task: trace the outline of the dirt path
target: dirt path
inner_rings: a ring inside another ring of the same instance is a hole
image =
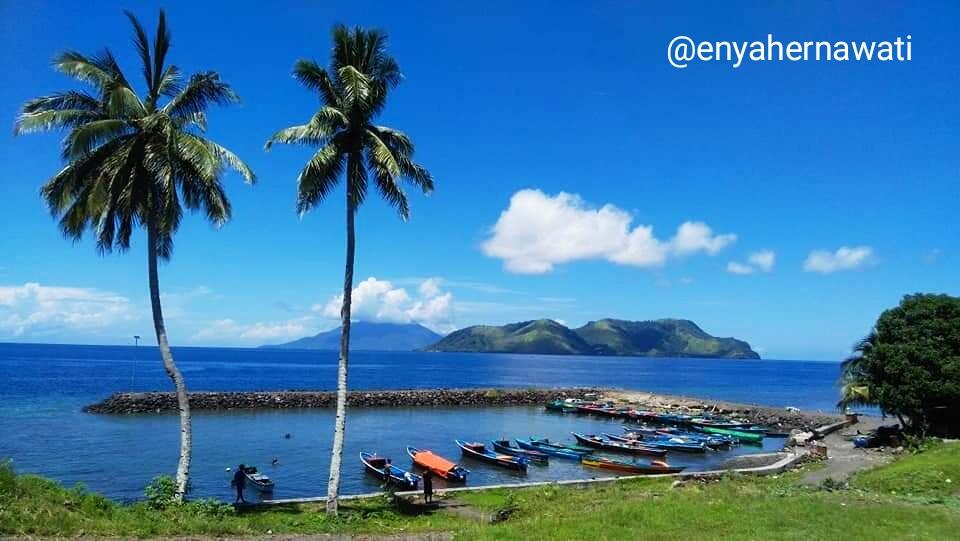
[[[856,472],[889,462],[895,456],[891,453],[868,449],[855,448],[846,436],[870,431],[882,424],[882,419],[874,417],[861,417],[860,422],[856,424],[828,435],[822,440],[827,446],[828,459],[825,463],[823,468],[808,473],[800,482],[805,485],[818,486],[828,478],[838,482],[844,482]]]

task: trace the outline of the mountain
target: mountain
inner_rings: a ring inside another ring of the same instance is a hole
[[[751,349],[748,343],[737,339],[712,337],[690,320],[666,319],[651,321],[631,321],[608,319],[590,322],[578,329],[571,329],[553,320],[543,319],[498,326],[473,326],[456,331],[424,349],[428,351],[599,355],[632,356],[740,358],[759,359],[759,355]]]
[[[368,322],[359,321],[351,323],[350,344],[351,350],[410,351],[420,349],[439,340],[442,336],[419,324],[403,324]],[[330,350],[338,350],[340,341],[340,327],[310,337],[306,337],[282,344],[260,346],[264,348],[299,349]]]

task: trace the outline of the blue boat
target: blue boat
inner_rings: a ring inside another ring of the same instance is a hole
[[[549,455],[540,451],[523,449],[513,446],[509,440],[496,440],[492,442],[494,450],[509,455],[526,457],[529,461],[544,464],[548,463]]]
[[[523,456],[516,456],[498,453],[487,449],[483,443],[471,442],[467,442],[457,439],[454,442],[461,448],[464,456],[484,461],[505,468],[526,472],[529,460]]]
[[[548,455],[579,461],[586,454],[579,452],[565,449],[558,447],[554,447],[532,442],[527,440],[516,439],[516,444],[522,449],[539,451]]]
[[[675,451],[695,453],[704,453],[708,446],[703,442],[695,442],[678,437],[674,437],[659,435],[647,435],[637,434],[636,437],[631,438],[629,432],[626,437],[605,433],[602,435],[611,440],[627,443],[642,444],[660,448],[671,451]]]
[[[364,466],[366,472],[402,490],[417,490],[420,479],[419,476],[388,463],[386,458],[371,453],[360,451],[360,459]]]

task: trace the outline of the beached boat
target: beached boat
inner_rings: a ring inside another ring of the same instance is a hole
[[[529,462],[527,458],[522,456],[517,456],[499,453],[488,449],[483,443],[475,442],[466,442],[455,438],[456,445],[461,448],[463,455],[472,458],[505,468],[521,471],[526,471]]]
[[[549,455],[541,451],[524,449],[513,446],[509,440],[496,440],[492,442],[494,450],[509,455],[526,457],[531,462],[541,463],[545,464],[548,463]]]
[[[601,457],[584,457],[581,463],[585,466],[636,474],[669,474],[678,473],[684,470],[684,467],[674,467],[665,462],[657,460],[653,460],[648,463],[629,462]]]
[[[417,490],[420,477],[412,473],[391,464],[387,464],[387,458],[370,453],[361,451],[360,458],[366,472],[381,480],[386,482],[402,490]]]
[[[666,456],[667,451],[664,449],[639,444],[618,442],[605,440],[597,435],[573,433],[577,441],[587,446],[593,447],[609,451],[660,457]]]
[[[695,453],[704,453],[707,449],[705,442],[696,442],[677,437],[664,436],[660,435],[642,435],[638,434],[631,438],[629,433],[624,436],[620,436],[612,434],[604,433],[603,436],[610,440],[626,443],[631,443],[651,446],[661,448],[670,451],[675,451]]]
[[[271,492],[274,488],[274,482],[265,474],[258,471],[256,467],[251,466],[247,466],[242,470],[247,480],[247,486],[262,492]]]
[[[702,427],[698,426],[694,429],[710,434],[717,434],[731,437],[742,443],[761,443],[765,434],[761,434],[730,429],[711,427]]]
[[[580,460],[581,457],[585,456],[585,453],[541,444],[530,441],[517,439],[516,442],[520,449],[538,451],[556,457],[574,460]]]
[[[428,470],[445,480],[459,482],[466,482],[467,477],[469,470],[436,454],[431,451],[408,446],[406,449],[414,464],[423,469]]]

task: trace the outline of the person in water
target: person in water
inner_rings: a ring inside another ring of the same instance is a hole
[[[240,464],[234,474],[232,484],[234,485],[236,492],[236,498],[235,503],[247,503],[244,497],[243,493],[246,481],[245,470],[245,464]]]
[[[422,476],[423,484],[423,495],[425,503],[432,503],[433,497],[433,487],[432,482],[433,474],[431,470],[426,470]]]

